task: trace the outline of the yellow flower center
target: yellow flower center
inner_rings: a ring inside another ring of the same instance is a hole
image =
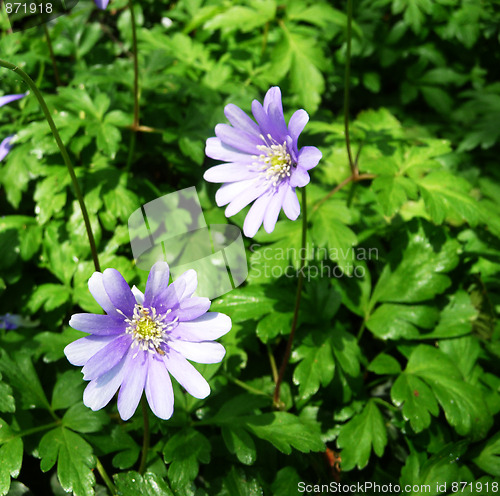
[[[287,177],[290,177],[290,171],[292,164],[292,160],[290,154],[288,153],[286,141],[281,144],[275,141],[269,133],[267,141],[261,134],[262,140],[267,144],[256,146],[262,153],[258,156],[254,156],[253,158],[259,161],[254,163],[265,177],[266,180],[271,182],[273,186],[277,186],[281,181]]]
[[[126,333],[131,334],[134,340],[132,347],[137,346],[142,350],[153,353],[157,353],[164,355],[163,345],[168,341],[168,332],[176,326],[178,318],[177,317],[172,321],[167,323],[163,321],[171,311],[170,309],[165,313],[157,316],[156,309],[152,309],[144,308],[141,304],[136,304],[134,308],[134,313],[132,319],[126,318],[125,321],[128,325],[126,329]]]

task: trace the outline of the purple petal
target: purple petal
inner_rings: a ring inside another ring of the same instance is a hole
[[[122,275],[116,269],[108,268],[103,273],[103,283],[110,300],[115,307],[116,308],[124,313],[127,317],[131,317],[136,303],[133,293]]]
[[[187,298],[190,298],[196,290],[198,283],[197,275],[196,270],[190,269],[177,278],[171,285],[175,288],[176,300],[179,302]]]
[[[97,379],[90,382],[84,391],[83,400],[85,405],[95,411],[104,407],[112,398],[122,383],[126,371],[125,364],[126,360],[124,359],[112,369]]]
[[[263,107],[280,136],[285,136],[287,133],[287,127],[284,119],[281,95],[280,87],[271,87],[266,94]]]
[[[283,209],[285,214],[289,219],[293,221],[297,219],[300,213],[300,206],[295,189],[290,187],[287,191],[284,200],[283,205]]]
[[[178,317],[181,322],[190,321],[199,317],[207,312],[210,307],[211,303],[208,298],[200,297],[193,297],[188,299],[181,301],[177,309],[173,310],[172,315],[174,317]]]
[[[132,337],[128,334],[119,337],[112,341],[88,360],[82,370],[84,380],[92,380],[97,378],[110,370],[122,360],[130,347],[132,343]]]
[[[186,283],[185,280],[179,278],[180,280],[174,282],[161,292],[155,295],[154,302],[154,308],[156,308],[158,314],[162,314],[167,312],[169,310],[173,310],[178,308],[182,296],[185,290]],[[172,314],[169,316],[173,319],[176,315]]]
[[[273,231],[277,221],[284,199],[286,193],[289,188],[287,185],[281,185],[275,193],[271,199],[267,208],[264,218],[264,228],[267,233],[271,233]]]
[[[259,182],[258,179],[252,179],[248,180],[229,183],[225,184],[217,191],[215,199],[218,206],[223,206],[231,202],[245,191],[254,188],[257,183]]]
[[[300,109],[295,112],[291,117],[288,126],[289,132],[293,140],[296,141],[303,130],[309,119],[308,113],[304,110]]]
[[[215,128],[216,135],[221,141],[221,142],[242,152],[253,155],[257,155],[260,153],[257,146],[262,144],[262,140],[247,132],[239,129],[234,128],[226,124],[218,124]]]
[[[163,359],[169,372],[187,392],[196,398],[201,399],[207,397],[210,393],[210,386],[200,373],[181,355],[171,348],[163,358]]]
[[[104,287],[103,278],[103,274],[99,272],[95,272],[90,278],[88,282],[89,291],[97,302],[109,316],[123,320],[123,316],[117,312],[115,307],[111,301]]]
[[[107,315],[99,315],[95,314],[79,313],[72,316],[69,322],[70,326],[77,330],[101,336],[105,336],[119,334],[125,332],[125,325],[124,321],[118,321]]]
[[[12,148],[13,145],[10,145],[11,140],[15,137],[13,135],[6,137],[0,144],[0,161],[1,161],[5,158]]]
[[[229,204],[225,211],[226,217],[230,217],[236,214],[240,211],[250,203],[263,194],[269,187],[268,181],[259,181],[252,187],[244,191]]]
[[[322,153],[318,148],[311,146],[305,146],[300,149],[298,160],[298,166],[306,170],[309,170],[313,168],[317,165],[319,161],[322,157]]]
[[[259,137],[261,133],[259,128],[257,124],[242,110],[234,104],[228,104],[224,110],[225,115],[229,121],[234,127],[245,131],[258,137]]]
[[[209,312],[197,318],[187,322],[180,322],[176,328],[171,333],[172,338],[194,342],[205,341],[217,339],[229,332],[232,325],[231,319],[227,315],[216,312]]]
[[[241,153],[237,150],[226,145],[222,143],[220,139],[215,137],[207,138],[205,153],[208,157],[216,160],[220,160],[228,162],[234,162],[247,163],[251,164],[254,160],[251,155]]]
[[[71,343],[65,347],[64,352],[68,360],[72,365],[81,366],[85,364],[89,359],[105,347],[109,343],[117,337],[112,335],[110,336],[87,336],[79,339]]]
[[[134,285],[131,289],[137,304],[144,305],[144,294]]]
[[[250,179],[255,177],[256,172],[250,169],[247,164],[233,163],[227,163],[212,167],[204,173],[203,177],[206,181],[214,183],[222,183],[238,181]]]
[[[4,105],[12,102],[22,98],[28,94],[26,93],[22,93],[24,94],[3,95],[5,96],[0,97],[0,107]]]
[[[258,231],[262,224],[267,207],[272,197],[271,193],[266,192],[261,196],[257,199],[250,209],[245,219],[243,228],[245,236],[249,237],[253,237]]]
[[[145,386],[146,397],[149,405],[154,414],[158,417],[165,420],[169,419],[173,415],[174,398],[171,380],[164,362],[157,357],[150,357],[148,361],[148,368]]]
[[[199,342],[173,341],[169,346],[185,357],[186,359],[205,364],[219,363],[224,357],[226,352],[224,347],[219,343],[213,341]]]
[[[165,262],[156,262],[150,270],[146,285],[144,301],[146,307],[155,307],[156,301],[155,297],[166,290],[168,286],[170,273],[168,264]]]
[[[148,367],[149,352],[140,350],[138,351],[134,349],[129,351],[126,361],[126,373],[121,386],[118,397],[118,410],[122,419],[127,420],[132,417],[136,410],[142,395],[144,389]]]
[[[104,10],[107,8],[109,1],[110,0],[95,0],[95,3],[99,9]]]
[[[283,137],[274,136],[273,131],[275,131],[273,124],[270,118],[259,101],[255,100],[252,103],[252,112],[256,120],[259,125],[263,135],[268,136],[266,135],[271,134],[275,139],[279,138],[278,141],[282,141]]]
[[[297,167],[292,173],[291,177],[290,178],[289,185],[292,187],[301,187],[305,186],[309,183],[310,179],[308,172],[304,169],[300,167]]]

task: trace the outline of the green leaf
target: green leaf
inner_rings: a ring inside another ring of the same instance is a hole
[[[331,337],[332,346],[335,358],[338,363],[345,373],[353,377],[357,377],[360,373],[360,363],[361,351],[357,343],[356,339],[352,334],[345,331],[337,325],[333,330]]]
[[[386,302],[413,303],[431,299],[437,294],[441,293],[450,286],[451,280],[445,274],[457,266],[459,260],[458,253],[460,246],[456,240],[448,238],[445,232],[426,223],[421,224],[413,222],[409,224],[408,239],[407,243],[399,237],[391,246],[391,253],[375,288],[370,302],[371,306],[377,301]]]
[[[208,30],[215,30],[220,29],[224,31],[240,30],[245,33],[254,31],[258,27],[262,26],[275,17],[276,5],[274,1],[254,0],[250,3],[253,8],[242,6],[232,6],[229,3],[229,9],[224,12],[218,14],[211,18],[205,23],[204,28]]]
[[[69,370],[59,376],[53,390],[51,407],[55,410],[68,408],[81,400],[83,393],[84,385],[81,372],[74,370]]]
[[[46,472],[52,468],[57,460],[57,473],[60,483],[64,490],[68,492],[73,491],[76,496],[93,496],[94,492],[93,487],[95,483],[95,478],[92,470],[95,466],[95,459],[93,455],[92,448],[81,436],[64,427],[59,427],[45,434],[40,442],[39,449],[39,455],[41,459],[41,471]]]
[[[414,432],[419,433],[430,425],[431,419],[430,414],[436,417],[439,413],[439,407],[435,397],[430,388],[421,380],[418,377],[404,373],[400,375],[396,380],[391,389],[391,399],[396,406],[403,405],[402,410],[404,420],[409,420]]]
[[[341,427],[337,442],[338,447],[342,449],[342,471],[351,471],[356,465],[361,470],[367,465],[372,449],[380,458],[383,454],[387,441],[387,434],[384,420],[374,400],[370,399],[362,411]]]
[[[417,486],[419,490],[406,493],[415,496],[422,494],[420,490],[425,488],[426,492],[437,495],[443,492],[436,492],[436,487],[440,486],[442,491],[446,490],[442,487],[445,483],[449,489],[452,483],[461,480],[458,461],[465,453],[467,448],[467,442],[462,441],[457,443],[449,443],[428,459],[424,453],[417,453],[412,449],[401,472],[400,484],[403,486],[408,485],[412,486]]]
[[[273,311],[276,299],[268,296],[265,288],[261,286],[247,286],[231,292],[214,301],[211,306],[211,311],[221,312],[231,316],[232,321],[236,323],[251,319],[257,319]]]
[[[20,351],[12,354],[12,360],[3,349],[1,351],[0,368],[0,372],[8,378],[10,384],[16,389],[20,396],[23,409],[29,409],[40,407],[50,409],[50,405],[46,397],[37,374],[29,356],[26,352]]]
[[[301,360],[294,370],[293,379],[294,383],[299,385],[299,395],[301,399],[306,399],[313,395],[319,390],[320,386],[326,387],[333,379],[335,368],[335,364],[332,351],[331,341],[326,333],[310,333],[304,340],[292,353],[293,360]]]
[[[0,412],[8,412],[12,413],[15,412],[15,402],[11,387],[4,382],[0,382]],[[0,373],[0,380],[2,379],[2,375]]]
[[[256,459],[256,449],[255,444],[251,436],[242,428],[235,426],[224,425],[222,428],[222,437],[230,453],[235,454],[240,462],[246,465],[252,465]]]
[[[410,179],[399,175],[397,176],[391,176],[383,175],[374,179],[372,186],[374,190],[377,194],[377,198],[382,208],[384,215],[393,216],[407,201],[409,197],[413,199],[417,197],[417,188],[414,182]],[[374,170],[373,164],[369,170]]]
[[[122,137],[119,128],[111,124],[107,123],[102,123],[97,129],[97,148],[112,159],[115,158]]]
[[[478,223],[481,217],[481,212],[477,200],[469,194],[471,187],[465,179],[446,171],[441,170],[434,171],[418,181],[419,188],[427,209],[435,223],[439,224],[449,217],[455,217],[459,220],[463,220],[474,226]]]
[[[14,437],[17,435],[4,420],[0,418],[0,494],[4,495],[8,494],[11,483],[11,478],[17,478],[21,468],[23,456],[23,443],[21,437]]]
[[[256,478],[245,473],[242,469],[238,469],[233,466],[230,470],[228,475],[223,479],[223,490],[217,495],[222,496],[263,496],[264,493],[262,488]]]
[[[76,330],[70,327],[65,327],[62,333],[50,332],[45,332],[39,333],[34,337],[34,341],[39,345],[35,353],[35,357],[43,356],[44,361],[48,363],[56,361],[65,357],[64,352],[64,348],[69,344],[77,339],[84,337],[84,336],[89,335]]]
[[[482,392],[479,387],[465,382],[463,377],[455,365],[446,354],[437,349],[427,345],[419,345],[410,355],[404,375],[416,377],[428,386],[443,409],[447,420],[461,436],[469,435],[472,439],[481,439],[486,435],[493,422],[492,416],[489,411]],[[415,390],[419,391],[419,382],[411,381],[405,390],[402,385],[398,385],[397,392],[398,403],[405,399],[415,404],[416,400],[411,395],[415,396],[411,389],[415,384]],[[429,405],[431,404],[426,391],[423,402]],[[423,403],[419,399],[418,403]]]
[[[82,403],[78,403],[70,407],[64,415],[62,421],[62,425],[80,433],[87,433],[98,432],[102,430],[103,426],[109,423],[109,418],[103,410],[95,412],[93,411]]]
[[[280,470],[279,470],[273,483],[271,487],[273,496],[289,496],[297,492],[298,484],[303,480],[301,479],[294,467],[288,466]]]
[[[390,339],[418,339],[420,335],[419,328],[426,329],[432,328],[436,322],[439,314],[436,308],[424,305],[383,304],[376,309],[366,322],[366,327],[378,337],[385,340]]]
[[[449,298],[449,302],[441,312],[438,324],[433,331],[422,336],[427,339],[445,338],[449,338],[461,336],[468,334],[472,331],[472,323],[478,317],[478,312],[472,303],[469,294],[461,290]]]
[[[385,353],[381,353],[376,356],[368,366],[367,369],[373,372],[378,375],[390,375],[399,374],[401,371],[401,367],[398,361],[392,356]]]
[[[321,71],[325,64],[323,54],[320,48],[316,42],[312,37],[303,35],[289,30],[285,30],[289,50],[291,53],[291,67],[290,71],[292,88],[298,96],[300,101],[306,110],[312,113],[316,111],[319,105],[324,88],[324,78]]]
[[[185,428],[170,438],[167,442],[163,450],[164,459],[167,464],[170,464],[168,470],[168,476],[174,488],[182,487],[192,482],[198,474],[199,467],[199,463],[208,464],[210,460],[211,445],[205,436],[199,432],[191,428]]]
[[[477,466],[487,473],[500,478],[500,432],[498,432],[483,444],[480,453],[475,457],[472,460]]]
[[[44,310],[48,312],[61,307],[68,303],[69,298],[67,297],[71,295],[71,290],[64,285],[48,283],[49,284],[43,284],[37,287],[30,296],[28,304],[29,308],[32,313],[36,312],[43,306]]]
[[[263,343],[265,343],[279,335],[285,335],[289,334],[293,315],[292,312],[288,312],[284,313],[275,311],[263,317],[258,323],[256,329],[256,334]]]
[[[286,412],[275,412],[249,417],[244,417],[240,419],[244,426],[259,438],[269,441],[272,444],[280,451],[286,454],[290,454],[293,448],[305,453],[312,451],[323,451],[325,447],[319,431],[304,423],[296,416]]]
[[[164,480],[158,475],[154,473],[147,472],[142,476],[138,473],[134,471],[130,471],[125,473],[121,473],[114,475],[114,479],[118,492],[118,496],[174,496],[174,494]]]
[[[318,248],[326,247],[328,251],[328,257],[337,263],[347,275],[351,275],[354,269],[354,247],[357,243],[357,238],[355,233],[340,220],[338,220],[339,212],[342,216],[341,206],[336,202],[325,202],[318,210],[313,217],[312,232],[312,237]]]

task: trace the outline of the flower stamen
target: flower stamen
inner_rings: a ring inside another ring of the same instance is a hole
[[[155,308],[146,308],[139,304],[135,304],[133,318],[124,318],[127,324],[126,333],[131,334],[134,340],[132,347],[137,347],[141,350],[153,353],[165,354],[163,347],[169,339],[167,333],[177,326],[178,317],[169,322],[165,322],[166,317],[171,312],[171,308],[161,315],[158,315]],[[133,357],[137,356],[137,352]]]
[[[266,139],[263,135],[259,135],[265,144],[256,146],[262,153],[258,156],[251,157],[257,160],[253,165],[257,167],[260,172],[264,175],[266,180],[271,182],[274,188],[287,177],[291,175],[290,171],[292,164],[292,160],[290,154],[288,153],[286,140],[281,144],[276,141],[269,133]]]

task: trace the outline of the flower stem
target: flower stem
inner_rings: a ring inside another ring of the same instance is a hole
[[[101,477],[105,483],[109,490],[112,495],[113,496],[117,495],[117,491],[115,486],[106,471],[104,467],[97,456],[94,455],[96,460],[96,467]]]
[[[150,441],[149,419],[147,403],[145,396],[142,396],[141,401],[142,410],[143,418],[144,431],[143,438],[143,444],[139,472],[142,475],[145,471]]]
[[[137,33],[136,20],[132,0],[129,0],[129,8],[131,16],[132,38],[133,51],[134,71],[134,117],[133,126],[135,130],[139,125],[139,79],[138,60],[137,37]]]
[[[132,39],[132,46],[134,70],[134,84],[133,88],[134,102],[134,114],[133,123],[131,127],[132,131],[130,136],[129,149],[125,170],[129,171],[132,165],[135,150],[136,140],[136,134],[140,127],[139,121],[140,117],[139,92],[139,78],[138,55],[137,32],[137,28],[135,14],[133,6],[133,1],[129,0],[128,4],[131,17]]]
[[[47,41],[47,45],[49,50],[50,57],[51,59],[54,72],[54,76],[56,81],[56,85],[58,86],[62,86],[59,73],[53,48],[49,31],[46,24],[43,24],[44,28],[45,36]]]
[[[280,409],[282,405],[280,399],[280,389],[289,360],[298,320],[298,316],[301,299],[301,296],[303,284],[303,269],[305,265],[305,258],[307,235],[307,214],[306,189],[302,187],[302,207],[303,211],[302,224],[302,240],[300,268],[297,286],[296,298],[290,335],[286,347],[282,363],[280,367],[274,393],[273,402],[275,408]]]
[[[238,379],[233,377],[228,374],[224,374],[228,379],[229,380],[243,389],[244,389],[253,394],[257,395],[268,396],[268,394],[261,390],[255,388],[246,384],[246,383]]]
[[[273,381],[276,383],[278,379],[278,372],[275,359],[270,346],[271,345],[267,344],[267,350],[271,368],[272,372]]]
[[[351,182],[355,183],[364,180],[368,180],[377,177],[373,174],[357,174],[356,176],[352,175],[345,179],[330,191],[328,194],[315,204],[312,210],[311,215],[325,202],[341,189]]]
[[[352,18],[352,0],[347,0],[347,45],[346,56],[345,73],[344,96],[344,116],[345,138],[348,157],[352,176],[357,176],[358,170],[356,163],[353,159],[350,145],[349,122],[349,96],[350,74],[351,48]]]
[[[95,242],[88,214],[81,190],[80,189],[71,160],[59,134],[46,103],[41,93],[29,75],[22,70],[17,66],[9,62],[0,59],[0,66],[13,71],[20,76],[36,96],[51,130],[53,134],[71,178],[77,199],[79,203],[84,221],[91,250],[93,260],[96,271],[100,271],[100,266]]]

